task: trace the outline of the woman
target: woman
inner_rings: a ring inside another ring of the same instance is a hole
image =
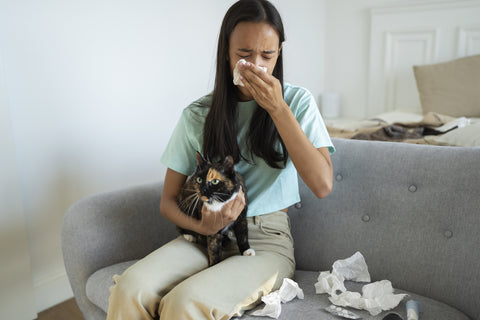
[[[279,288],[284,278],[293,276],[295,265],[287,208],[299,200],[297,172],[313,192],[320,198],[327,196],[332,188],[332,169],[330,154],[334,149],[312,96],[306,89],[283,83],[282,45],[284,34],[281,18],[274,6],[266,0],[240,0],[229,9],[224,18],[219,37],[215,86],[213,93],[194,102],[185,109],[162,157],[162,161],[168,168],[165,178],[160,210],[165,217],[180,227],[205,235],[214,234],[235,220],[245,206],[245,196],[242,191],[218,213],[210,212],[204,205],[200,222],[180,212],[176,198],[188,175],[193,173],[196,167],[195,150],[202,150],[204,156],[214,161],[231,154],[235,161],[235,169],[244,177],[249,201],[248,211],[249,241],[256,254],[253,258],[240,256],[232,240],[225,260],[209,268],[206,250],[179,237],[144,258],[125,271],[123,275],[115,277],[109,302],[108,319],[184,319],[228,319],[254,307],[263,295]],[[248,62],[238,66],[243,86],[235,86],[232,82],[233,71],[239,59],[244,59]]]

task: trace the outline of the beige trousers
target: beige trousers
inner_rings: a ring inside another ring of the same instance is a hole
[[[293,242],[290,232],[289,218],[286,213],[279,211],[270,214],[248,218],[249,241],[251,247],[256,251],[256,256],[240,256],[235,240],[231,241],[225,252],[228,258],[209,268],[206,250],[198,245],[190,243],[181,236],[163,246],[131,266],[120,276],[114,276],[115,285],[110,288],[109,306],[107,320],[124,320],[149,319],[174,320],[229,319],[235,316],[241,316],[245,310],[249,310],[259,303],[262,296],[279,288],[284,278],[293,276],[295,265],[293,251]]]

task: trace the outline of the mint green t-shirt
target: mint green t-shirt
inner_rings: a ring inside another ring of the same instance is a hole
[[[235,170],[243,176],[247,190],[248,208],[247,216],[255,216],[274,212],[288,207],[300,201],[298,185],[297,171],[289,157],[285,168],[277,169],[269,167],[265,161],[259,157],[255,157],[248,162],[243,159],[235,165]],[[196,168],[196,151],[202,151],[204,122],[208,112],[211,101],[211,94],[197,100],[184,109],[160,161],[169,168],[187,176],[193,174]],[[335,151],[315,101],[310,92],[304,88],[284,83],[284,100],[289,106],[303,130],[315,148],[328,147],[331,154]],[[251,117],[258,106],[256,101],[238,102],[238,142],[242,155],[246,156],[250,154],[246,148],[246,137]]]

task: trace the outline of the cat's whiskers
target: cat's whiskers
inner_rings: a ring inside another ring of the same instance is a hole
[[[195,193],[194,196],[193,201],[190,202],[190,205],[187,214],[192,217],[193,217],[195,212],[195,208],[197,207],[198,202],[200,198],[198,195],[198,194]]]
[[[195,192],[185,198],[179,205],[179,206],[184,212],[187,216],[193,217],[193,216],[195,212],[196,205],[198,204],[199,199],[199,195]]]
[[[221,197],[216,195],[217,194],[213,194],[212,197],[213,200],[219,202],[224,202]]]
[[[185,198],[179,205],[182,209],[187,209],[187,205],[190,205],[192,201],[190,200],[196,196],[198,196],[198,195],[194,193],[190,195]]]
[[[195,203],[192,209],[192,217],[195,209],[196,207],[197,209],[198,203],[200,200],[200,198],[197,194],[196,200],[195,198]]]
[[[227,195],[227,196],[231,194],[228,193],[216,192],[214,192],[214,195],[218,194],[219,195]]]
[[[194,196],[199,196],[195,193],[192,193],[192,194],[186,197],[183,202],[184,202],[190,199],[191,198],[196,197]]]

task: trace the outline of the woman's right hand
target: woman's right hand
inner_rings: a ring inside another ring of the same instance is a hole
[[[219,212],[211,211],[206,207],[208,206],[203,205],[202,210],[202,219],[200,223],[198,233],[205,235],[212,235],[218,232],[236,220],[244,208],[245,206],[245,196],[243,191],[240,187],[240,190],[237,195],[235,199],[225,204]]]

